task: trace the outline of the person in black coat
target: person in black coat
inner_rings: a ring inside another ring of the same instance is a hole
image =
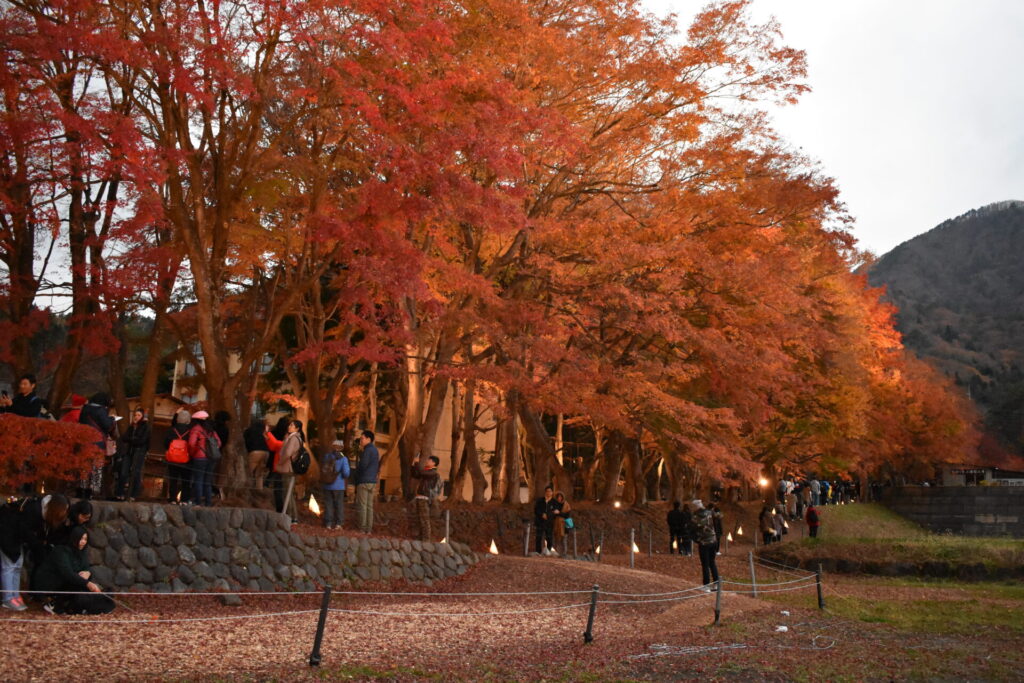
[[[670,554],[674,554],[677,549],[681,555],[684,551],[683,543],[686,532],[686,521],[682,511],[680,501],[674,501],[672,510],[667,513],[667,524],[669,529],[670,539]]]
[[[63,614],[104,614],[113,611],[115,604],[111,598],[102,593],[102,588],[92,580],[91,568],[88,562],[88,531],[82,527],[74,527],[67,539],[67,543],[56,546],[36,572],[37,589],[44,592],[63,593],[75,593],[48,596],[44,607],[48,612]]]
[[[534,509],[536,532],[536,538],[535,545],[537,553],[547,555],[553,550],[553,515],[554,495],[552,486],[545,486],[544,496],[536,499]]]
[[[101,392],[93,395],[82,409],[79,415],[79,423],[88,425],[97,431],[98,438],[95,443],[102,453],[107,453],[107,439],[116,441],[117,435],[116,422],[109,414],[110,399],[107,394]],[[78,497],[87,499],[99,493],[102,483],[103,460],[99,462],[80,484]]]
[[[12,398],[5,393],[0,398],[0,413],[9,413],[23,417],[36,418],[41,417],[43,402],[35,393],[37,383],[34,374],[24,374],[19,377],[17,394]]]
[[[132,499],[138,498],[142,488],[142,482],[145,460],[149,450],[151,430],[144,408],[139,407],[132,412],[132,423],[121,437],[121,441],[124,445],[124,451],[120,459],[114,496],[119,500]]]
[[[63,526],[53,534],[53,545],[65,545],[68,541],[72,530],[76,527],[80,527],[87,528],[91,521],[93,513],[93,509],[90,501],[86,500],[80,500],[71,504],[68,510],[67,518]]]

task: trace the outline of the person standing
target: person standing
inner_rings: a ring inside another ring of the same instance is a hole
[[[670,554],[675,553],[677,549],[680,555],[684,554],[684,538],[686,534],[686,522],[684,514],[681,508],[681,504],[678,500],[673,502],[673,508],[667,513],[667,523],[670,535]]]
[[[563,541],[566,534],[567,520],[571,518],[571,505],[566,499],[563,492],[559,491],[555,493],[552,505],[552,517],[554,546],[551,552],[557,552],[553,549],[562,543],[565,550]]]
[[[253,481],[256,489],[262,490],[264,477],[267,471],[267,464],[270,453],[265,434],[266,426],[262,420],[254,417],[249,427],[242,433],[247,453],[249,474]]]
[[[351,474],[349,461],[343,451],[345,442],[336,439],[332,444],[333,450],[325,455],[320,466],[324,503],[323,526],[328,529],[336,529],[344,525],[344,510],[346,490],[346,481]]]
[[[439,481],[439,474],[437,468],[439,464],[439,459],[432,455],[427,458],[418,457],[412,465],[411,476],[418,480],[415,493],[414,502],[416,509],[419,531],[419,537],[421,541],[431,541],[430,504],[435,488]]]
[[[359,442],[362,449],[354,476],[356,488],[356,500],[359,531],[369,534],[372,530],[374,516],[374,496],[379,474],[380,459],[379,452],[374,443],[376,435],[370,430],[363,430],[360,435]]]
[[[188,436],[189,451],[192,480],[192,503],[198,505],[212,506],[212,473],[218,462],[221,446],[219,437],[209,422],[209,414],[205,411],[198,411],[192,415],[192,424]]]
[[[821,488],[820,482],[816,478],[812,478],[809,485],[810,491],[810,505],[815,506],[819,505]]]
[[[816,507],[812,504],[807,509],[805,518],[807,523],[810,537],[815,538],[817,537],[818,531],[820,524],[820,518]]]
[[[164,446],[168,480],[168,502],[172,504],[188,504],[191,500],[191,471],[189,467],[189,454],[188,437],[191,426],[191,414],[182,407],[173,416],[171,425],[166,434]]]
[[[775,533],[774,522],[774,518],[770,506],[765,503],[759,515],[759,531],[761,532],[763,545],[768,545],[773,542]]]
[[[43,407],[43,402],[35,393],[37,383],[34,374],[27,373],[20,376],[18,382],[18,389],[15,396],[11,397],[6,394],[0,395],[0,413],[7,413],[30,418],[41,418]]]
[[[274,462],[274,494],[276,509],[283,514],[289,514],[292,524],[298,523],[298,506],[295,498],[293,462],[305,446],[305,437],[303,431],[303,423],[298,420],[289,420],[286,435],[282,441],[278,441],[270,431],[266,432],[268,445],[276,454]]]
[[[536,532],[535,548],[538,554],[549,555],[553,545],[552,507],[553,503],[553,487],[549,485],[544,488],[544,495],[535,499],[534,513]]]
[[[697,531],[697,541],[699,545],[699,553],[701,564],[703,589],[706,593],[711,591],[709,584],[713,581],[717,582],[719,578],[716,560],[717,544],[717,536],[715,532],[715,514],[721,515],[705,508],[701,500],[697,499],[691,503],[695,511],[694,518]]]
[[[150,441],[150,426],[143,408],[139,407],[133,411],[131,424],[120,439],[125,445],[125,451],[122,456],[119,465],[114,497],[121,500],[138,498],[142,489],[142,480],[146,457],[148,453]]]
[[[100,392],[93,395],[81,410],[79,417],[79,423],[89,425],[98,432],[99,439],[95,442],[100,451],[106,455],[112,455],[112,448],[108,448],[108,444],[116,444],[116,422],[109,414],[110,399],[106,393]],[[87,499],[94,495],[99,494],[102,486],[104,460],[98,459],[88,476],[80,482],[79,493],[78,497]]]

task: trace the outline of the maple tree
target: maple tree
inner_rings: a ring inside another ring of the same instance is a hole
[[[44,285],[35,253],[44,233],[69,245],[70,338],[54,364],[51,399],[62,401],[84,353],[106,354],[117,377],[129,315],[153,316],[141,401],[152,406],[163,346],[172,338],[197,370],[211,409],[232,412],[232,442],[225,464],[231,482],[246,485],[240,434],[260,390],[260,364],[275,356],[293,403],[308,407],[324,448],[335,428],[388,411],[395,426],[382,460],[399,457],[406,494],[411,459],[432,455],[446,409],[451,415],[453,499],[472,481],[472,499],[519,502],[521,480],[538,496],[551,480],[569,495],[574,483],[544,420],[549,415],[593,435],[595,453],[582,467],[585,495],[608,502],[619,496],[643,506],[654,470],[667,472],[672,497],[694,494],[711,481],[818,468],[880,468],[882,463],[926,461],[937,443],[944,454],[971,449],[971,417],[940,383],[903,355],[887,306],[852,272],[859,259],[834,182],[778,138],[765,113],[765,102],[793,102],[806,90],[804,54],[783,45],[777,24],[753,24],[743,0],[717,2],[700,12],[685,32],[627,0],[477,0],[456,4],[388,1],[66,2],[12,2],[3,11],[3,261],[10,276],[0,293],[7,339],[2,360],[28,368],[27,338],[43,322],[35,306]],[[495,431],[490,483],[485,479],[480,435]]]

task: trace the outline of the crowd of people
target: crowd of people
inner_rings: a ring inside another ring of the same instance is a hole
[[[11,501],[0,507],[0,585],[3,608],[14,611],[23,611],[28,608],[21,593],[23,574],[27,574],[30,594],[43,602],[43,609],[52,614],[103,614],[113,611],[115,603],[93,579],[88,559],[88,527],[93,513],[90,501],[82,500],[72,503],[63,494],[50,494]]]

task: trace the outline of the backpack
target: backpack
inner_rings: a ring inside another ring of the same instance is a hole
[[[336,481],[340,473],[337,470],[338,455],[334,452],[330,452],[325,456],[320,468],[320,483],[323,485],[331,485]]]
[[[299,451],[292,460],[292,470],[294,474],[299,475],[306,474],[309,469],[311,462],[310,454],[304,443],[301,443]]]
[[[187,440],[179,437],[172,440],[169,445],[165,455],[166,461],[173,464],[187,464],[189,461],[189,452]]]
[[[709,545],[714,544],[717,539],[714,528],[714,521],[713,514],[709,511],[705,509],[698,512],[695,519],[695,523],[697,528],[697,532],[695,540],[702,545]]]
[[[213,462],[217,462],[222,458],[222,453],[219,441],[219,437],[213,432],[207,432],[206,435],[204,448],[207,459]]]
[[[436,500],[443,493],[445,481],[438,475],[428,491],[428,499],[432,501]]]

